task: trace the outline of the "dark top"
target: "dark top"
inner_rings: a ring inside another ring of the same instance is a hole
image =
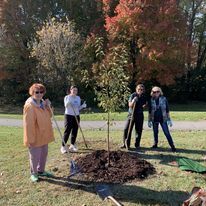
[[[132,94],[131,95],[129,99],[129,103],[130,102],[136,97],[137,97],[136,103],[134,111],[134,115],[139,113],[143,113],[143,105],[145,105],[147,101],[146,102],[146,98],[144,94],[143,93],[140,97],[136,92]],[[129,109],[129,113],[132,113],[132,109],[130,107]]]

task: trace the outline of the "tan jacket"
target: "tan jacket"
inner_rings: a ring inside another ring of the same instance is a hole
[[[37,147],[45,145],[53,141],[54,141],[54,137],[52,125],[51,120],[51,112],[48,108],[42,109],[31,101],[30,97],[26,102],[24,106],[23,113],[23,117],[24,137],[24,145],[28,147]]]

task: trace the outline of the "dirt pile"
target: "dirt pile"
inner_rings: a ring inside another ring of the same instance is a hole
[[[149,175],[155,173],[155,168],[148,162],[144,160],[139,158],[136,154],[132,154],[127,152],[119,151],[110,151],[110,165],[108,165],[108,152],[104,150],[99,150],[92,153],[82,157],[79,157],[76,162],[81,172],[84,176],[84,178],[90,181],[100,182],[115,183],[122,183],[136,178],[143,179]]]

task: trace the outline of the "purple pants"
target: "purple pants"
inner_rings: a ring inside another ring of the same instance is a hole
[[[37,174],[39,172],[43,172],[45,171],[45,167],[47,158],[48,150],[48,145],[49,144],[38,147],[30,147],[29,150],[30,166],[31,175],[32,174]]]

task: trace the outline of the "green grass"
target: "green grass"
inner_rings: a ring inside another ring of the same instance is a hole
[[[170,106],[171,114],[171,118],[175,121],[185,121],[183,120],[192,121],[206,120],[206,103],[204,102],[190,102],[192,103],[184,104],[171,104]],[[0,118],[22,119],[22,107],[15,107],[10,105],[8,106],[4,106],[0,107]],[[96,110],[92,111],[92,108],[89,112],[81,114],[81,120],[89,120],[91,121],[104,120],[107,118],[107,114],[100,111],[99,112]],[[118,121],[125,121],[125,120],[127,116],[127,109],[123,110],[125,111],[120,112],[116,112],[111,114],[111,119]],[[55,112],[54,112],[57,119],[58,120],[63,120],[64,109],[63,107],[61,108],[55,108]],[[145,116],[145,120],[147,120],[148,112],[146,111],[144,112]]]
[[[110,201],[104,202],[97,196],[93,187],[93,183],[89,183],[82,179],[81,181],[76,178],[71,179],[68,183],[66,178],[69,173],[69,165],[67,157],[59,153],[60,144],[58,133],[54,133],[57,138],[55,142],[50,144],[49,149],[49,153],[47,163],[47,170],[53,171],[58,178],[56,179],[45,179],[36,184],[31,183],[29,179],[29,165],[27,148],[23,147],[22,142],[22,128],[8,127],[0,127],[0,180],[1,184],[0,195],[0,205],[5,206],[21,205],[22,206],[70,206],[68,205],[80,206],[84,204],[90,206],[112,205]],[[181,171],[174,163],[177,157],[187,157],[198,161],[206,166],[206,162],[202,161],[202,156],[205,155],[206,149],[205,138],[206,132],[202,131],[179,132],[177,131],[171,132],[176,145],[179,149],[179,153],[171,153],[169,149],[166,140],[160,131],[160,149],[156,151],[149,149],[152,144],[152,135],[151,131],[144,131],[141,144],[143,148],[140,156],[154,165],[156,169],[157,173],[147,179],[141,181],[137,180],[124,184],[111,186],[114,196],[126,206],[161,205],[166,205],[177,206],[183,201],[194,186],[205,187],[206,176],[199,174]],[[106,149],[106,131],[97,131],[85,130],[84,133],[91,150],[85,150],[80,134],[77,138],[80,152],[76,154],[72,154],[73,157],[85,154],[95,149]],[[116,151],[121,143],[122,131],[111,131],[111,148]],[[54,172],[54,168],[59,168]]]

